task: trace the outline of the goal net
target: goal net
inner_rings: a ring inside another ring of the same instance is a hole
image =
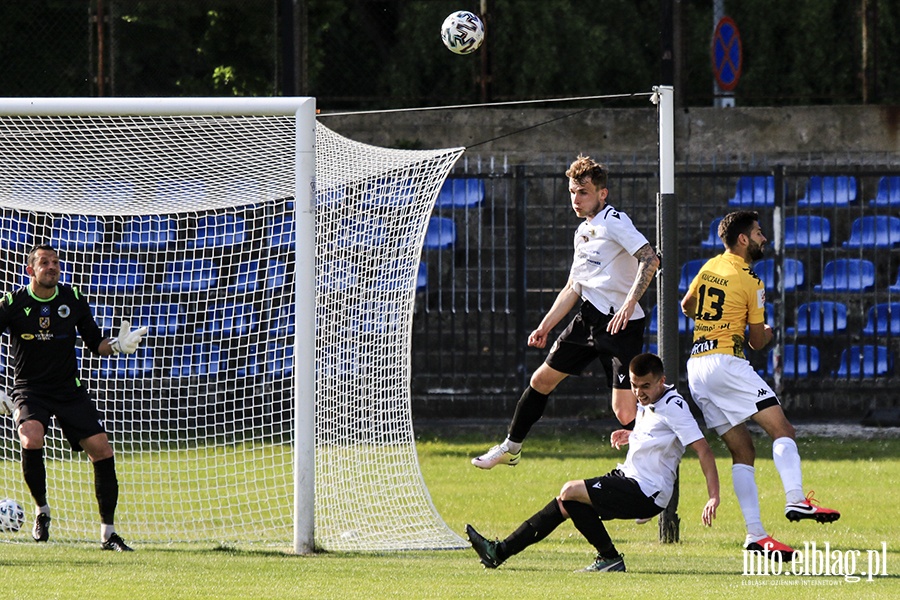
[[[377,148],[347,140],[310,119],[304,126],[315,130],[315,191],[304,200],[298,174],[297,119],[293,113],[221,110],[222,100],[208,113],[177,100],[145,116],[120,110],[93,115],[83,107],[53,116],[3,107],[0,123],[0,291],[12,291],[26,284],[25,257],[33,244],[47,241],[59,250],[64,281],[84,292],[105,335],[115,335],[123,318],[151,332],[136,355],[99,358],[77,344],[81,376],[99,409],[116,452],[121,490],[116,528],[134,543],[201,542],[297,545],[296,516],[312,509],[294,500],[314,497],[315,547],[332,550],[380,550],[460,547],[463,541],[445,525],[432,504],[418,465],[410,409],[410,335],[418,262],[427,221],[442,182],[463,150],[406,151]],[[72,453],[55,420],[47,433],[45,451],[54,541],[94,541],[100,532],[91,465],[83,453]],[[0,429],[0,496],[12,497],[31,510],[33,502],[21,476],[19,445],[12,420],[6,417]],[[314,316],[297,298],[313,295],[300,276],[303,256],[315,257]],[[7,333],[0,340],[0,385],[10,393],[13,374]],[[314,215],[314,236],[304,236],[298,225],[304,211]],[[315,336],[303,336],[303,318],[314,319]],[[306,423],[314,439],[296,439]],[[31,539],[25,528],[8,539]],[[314,390],[314,404],[302,396],[304,389]],[[303,356],[314,357],[315,365],[302,365]]]

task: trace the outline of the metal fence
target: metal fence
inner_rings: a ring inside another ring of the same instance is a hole
[[[679,237],[680,293],[684,292],[697,266],[723,249],[714,232],[718,217],[738,208],[757,210],[769,244],[764,260],[753,265],[767,285],[767,319],[776,331],[776,341],[764,351],[748,353],[753,365],[780,393],[787,408],[821,414],[844,413],[895,404],[891,391],[899,378],[892,360],[900,346],[900,186],[900,171],[856,165],[826,166],[680,169],[675,178]],[[521,389],[547,352],[526,347],[526,340],[565,283],[572,258],[572,235],[579,222],[569,203],[564,168],[517,166],[500,169],[472,169],[454,175],[445,188],[471,186],[467,201],[439,200],[433,215],[456,230],[423,250],[423,277],[414,323],[413,390],[418,415],[509,416]],[[657,175],[653,166],[615,165],[611,168],[609,203],[626,212],[649,240],[656,245],[656,207]],[[547,414],[608,414],[608,394],[602,370],[597,363],[593,372],[563,382]],[[654,284],[642,300],[647,317],[646,347],[653,350],[657,340]],[[688,393],[684,375],[692,324],[685,319],[679,326],[682,391]]]

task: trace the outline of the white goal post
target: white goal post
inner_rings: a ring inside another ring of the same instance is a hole
[[[112,335],[123,317],[150,328],[150,336],[135,356],[100,358],[77,346],[82,376],[104,419],[115,449],[121,487],[116,529],[134,544],[189,541],[290,546],[294,551],[436,549],[464,547],[464,541],[444,524],[431,501],[418,464],[412,427],[410,387],[412,317],[419,259],[429,215],[442,183],[464,149],[396,150],[372,147],[345,139],[316,122],[313,98],[181,98],[77,99],[0,99],[0,289],[11,291],[26,284],[23,261],[32,244],[47,241],[59,249],[64,281],[85,293],[105,334]],[[55,541],[95,540],[98,522],[90,468],[84,455],[72,453],[55,423],[48,432],[45,452]],[[31,507],[32,501],[20,474],[18,441],[9,418],[0,427],[0,493]],[[8,335],[0,341],[0,383],[7,392],[13,387]],[[29,539],[24,529],[11,539]]]

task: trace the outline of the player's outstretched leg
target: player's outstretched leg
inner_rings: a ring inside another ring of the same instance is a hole
[[[467,524],[466,531],[468,538],[473,548],[478,555],[482,564],[487,568],[494,569],[504,562],[505,558],[501,557],[500,546],[502,542],[489,540],[485,538],[474,529],[471,525]]]
[[[498,465],[516,466],[520,460],[521,456],[521,449],[512,453],[507,441],[503,443],[494,446],[482,455],[472,459],[472,464],[477,467],[483,469],[490,469]]]
[[[785,515],[788,520],[793,521],[799,521],[802,519],[813,519],[820,523],[830,523],[836,521],[840,518],[840,512],[836,510],[824,507],[820,505],[814,496],[814,492],[810,491],[802,502],[787,503],[785,509]]]

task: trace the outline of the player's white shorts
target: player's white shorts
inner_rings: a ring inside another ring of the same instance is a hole
[[[744,422],[760,410],[780,403],[770,387],[757,373],[746,359],[724,354],[711,354],[692,358],[687,361],[688,380],[692,397],[702,412],[707,427],[716,431],[719,435]]]

